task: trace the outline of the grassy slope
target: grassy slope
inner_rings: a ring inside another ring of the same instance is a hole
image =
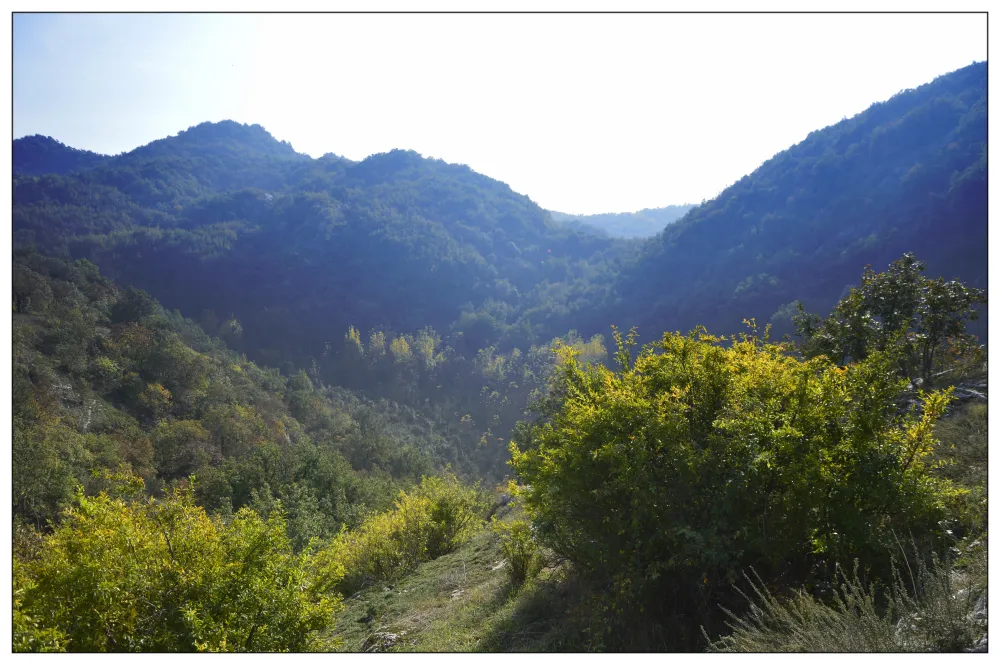
[[[575,650],[569,636],[566,596],[569,592],[565,566],[547,567],[520,589],[511,587],[498,544],[488,527],[484,529],[454,552],[424,564],[394,584],[365,589],[345,601],[345,611],[340,615],[334,632],[343,642],[340,650],[349,652],[370,651],[464,652],[475,651],[546,651]],[[396,638],[380,639],[380,635],[391,634]],[[502,519],[511,520],[512,513]]]

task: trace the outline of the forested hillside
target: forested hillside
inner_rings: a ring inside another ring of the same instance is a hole
[[[99,165],[108,161],[110,157],[92,152],[69,147],[50,137],[35,135],[14,140],[12,148],[13,168],[14,174],[33,175],[40,175],[48,173],[62,174]]]
[[[390,505],[396,489],[450,460],[435,460],[436,439],[407,426],[405,416],[361,401],[345,392],[326,393],[303,372],[285,378],[275,369],[261,368],[209,337],[194,323],[164,309],[142,291],[121,288],[101,276],[94,265],[84,260],[73,263],[32,253],[18,253],[14,263],[14,461],[19,470],[14,477],[15,514],[39,526],[56,517],[59,506],[70,499],[77,483],[91,490],[100,484],[89,471],[127,463],[153,491],[193,475],[199,477],[198,501],[210,509],[234,509],[275,496],[282,498],[303,530],[293,538],[301,545],[313,536],[329,535],[356,521],[362,510]]]
[[[587,335],[607,333],[609,323],[681,330],[700,324],[735,331],[744,315],[773,321],[786,333],[794,299],[817,311],[831,307],[861,264],[883,265],[907,250],[919,254],[932,273],[985,285],[986,256],[974,238],[985,235],[986,113],[985,64],[976,64],[875,105],[860,115],[817,132],[772,159],[641,246],[611,239],[571,229],[505,185],[464,168],[399,150],[354,163],[331,154],[314,161],[272,138],[264,129],[228,122],[202,125],[72,175],[17,176],[14,191],[14,243],[93,261],[114,278],[140,287],[212,329],[235,317],[243,334],[229,343],[265,364],[307,366],[315,359],[332,380],[338,370],[322,353],[351,326],[415,333],[427,324],[446,334],[463,333],[460,350],[469,353],[493,344],[505,349],[542,342],[576,327]]]
[[[357,164],[331,156],[312,161],[272,139],[261,128],[224,123],[202,125],[123,155],[107,165],[78,175],[15,179],[15,242],[50,252],[91,259],[116,279],[145,288],[158,299],[207,325],[215,334],[217,322],[237,318],[243,334],[231,344],[274,366],[291,361],[302,367],[322,358],[327,343],[337,343],[351,324],[365,331],[378,327],[413,333],[426,326],[463,335],[462,350],[471,353],[494,344],[523,347],[569,330],[574,312],[608,284],[619,261],[634,249],[625,243],[600,239],[554,224],[543,210],[505,185],[467,169],[402,151],[375,155]]]
[[[586,215],[573,215],[553,211],[549,212],[553,220],[563,223],[572,228],[597,235],[628,238],[646,238],[654,236],[670,224],[681,218],[695,205],[670,205],[662,208],[645,209],[632,213],[609,213]]]
[[[644,247],[642,258],[622,271],[611,295],[613,319],[629,325],[684,330],[700,324],[715,330],[735,330],[743,316],[782,322],[788,330],[787,304],[800,299],[811,309],[827,311],[837,300],[862,264],[884,265],[904,251],[912,251],[926,261],[930,273],[986,286],[987,254],[981,244],[987,233],[987,64],[979,62],[876,104],[859,115],[810,134],[805,141],[783,151],[666,230]],[[598,308],[603,318],[608,318],[608,308]]]

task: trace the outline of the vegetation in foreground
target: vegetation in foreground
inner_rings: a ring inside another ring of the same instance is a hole
[[[927,298],[941,292],[938,283],[912,278],[919,265],[906,256],[886,274],[869,275],[823,323],[805,315],[806,355],[755,330],[729,341],[698,329],[689,335],[669,334],[636,352],[633,335],[615,334],[617,370],[577,360],[584,346],[557,347],[558,366],[533,421],[522,422],[511,445],[513,468],[523,484],[510,486],[522,515],[449,474],[427,477],[333,533],[315,529],[322,508],[306,513],[294,494],[252,491],[244,505],[215,507],[194,476],[149,487],[119,456],[120,472],[99,472],[68,499],[47,504],[26,484],[16,500],[22,517],[15,534],[15,649],[38,651],[227,651],[544,649],[715,650],[948,650],[978,648],[985,632],[986,407],[974,401],[946,415],[955,387],[906,396],[913,381],[973,374],[984,356],[963,328],[983,294],[949,287],[959,298]],[[186,353],[165,319],[150,337],[148,352],[134,358],[99,340],[110,356],[42,342],[34,362],[43,363],[49,348],[70,372],[121,364],[152,380],[163,345],[182,358]],[[138,401],[104,383],[106,397],[153,428],[152,479],[178,452],[157,438],[170,419],[149,419],[150,410],[177,408],[168,397],[218,379],[177,379],[167,388],[138,390]],[[122,293],[86,274],[84,263],[68,269],[92,300],[101,285],[113,323],[111,336],[131,334],[127,352],[133,355],[155,309],[134,292]],[[68,472],[59,446],[73,434],[56,416],[61,408],[38,391],[38,373],[24,375],[20,417],[54,430],[50,465]],[[910,316],[873,318],[864,303],[885,303],[881,288],[912,304]],[[927,319],[949,332],[926,359]],[[62,506],[41,530],[22,519],[47,506]],[[817,349],[816,340],[850,349],[836,363]],[[103,440],[92,435],[76,440],[82,452]],[[228,426],[246,427],[249,408]],[[106,456],[115,449],[88,449]]]

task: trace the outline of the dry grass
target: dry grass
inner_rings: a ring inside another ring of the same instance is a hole
[[[880,602],[878,590],[859,581],[856,568],[851,577],[841,571],[840,588],[835,591],[833,602],[827,605],[801,590],[782,600],[773,596],[760,581],[746,577],[752,592],[743,594],[751,609],[741,617],[729,612],[731,633],[711,643],[709,650],[723,652],[956,652],[981,647],[987,628],[987,547],[984,540],[965,545],[957,562],[935,563],[929,567],[918,565],[914,571],[907,565],[905,573],[898,575],[891,589],[884,590],[885,600]]]

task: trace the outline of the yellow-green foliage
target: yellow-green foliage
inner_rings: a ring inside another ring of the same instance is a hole
[[[413,356],[410,345],[405,337],[401,336],[392,339],[390,343],[390,349],[394,362],[401,363],[405,363],[412,360]]]
[[[937,472],[970,492],[962,498],[961,525],[969,535],[986,531],[988,511],[988,407],[986,403],[972,403],[962,408],[952,409],[950,414],[935,425],[935,435],[942,441],[935,454],[944,464]]]
[[[600,334],[592,336],[588,342],[576,335],[569,335],[565,341],[561,340],[557,340],[558,343],[569,347],[575,352],[575,356],[581,364],[594,363],[604,363],[607,359],[607,350],[604,344],[604,338]]]
[[[298,651],[326,648],[318,633],[330,626],[340,600],[319,594],[306,555],[293,555],[279,510],[266,521],[249,509],[240,510],[227,525],[210,517],[194,503],[190,491],[177,489],[162,500],[143,499],[143,481],[127,473],[110,478],[115,489],[90,498],[80,494],[50,535],[46,535],[31,556],[14,558],[14,649],[18,651],[62,650],[77,651]]]
[[[402,492],[393,509],[370,517],[355,530],[342,532],[327,548],[318,554],[318,566],[334,565],[343,568],[343,577],[334,574],[331,586],[346,595],[353,593],[368,583],[394,580],[420,563],[449,552],[468,538],[481,523],[483,504],[477,489],[464,486],[453,476],[440,477],[425,477],[419,486],[410,492]]]
[[[172,396],[168,390],[160,384],[156,383],[150,383],[145,387],[139,397],[139,402],[148,412],[154,421],[159,419],[166,413],[170,406]]]
[[[370,336],[369,342],[368,355],[373,358],[379,357],[385,354],[385,345],[386,337],[384,333],[380,331],[373,331]]]
[[[922,409],[903,412],[894,401],[901,389],[891,357],[876,353],[860,364],[839,368],[823,357],[802,361],[783,346],[750,335],[726,344],[698,330],[688,336],[667,334],[632,361],[629,344],[618,339],[620,371],[579,364],[572,349],[565,349],[551,400],[537,423],[521,428],[512,447],[513,465],[527,488],[521,493],[543,541],[591,573],[612,581],[635,610],[663,601],[664,594],[701,604],[713,588],[725,590],[750,565],[769,574],[804,577],[817,561],[860,559],[877,571],[887,572],[892,533],[934,534],[959,490],[932,474],[933,426],[948,400],[947,391],[922,395]]]
[[[416,335],[413,346],[415,353],[425,369],[431,369],[445,361],[445,357],[443,353],[440,349],[441,343],[441,337],[432,329],[428,328],[421,331]]]
[[[359,356],[364,356],[364,351],[363,344],[361,340],[360,335],[357,329],[351,326],[345,336],[348,348],[354,348]]]
[[[516,585],[523,584],[538,562],[538,546],[533,534],[531,524],[528,520],[520,519],[510,522],[502,522],[493,517],[491,527],[499,539],[499,546],[505,560],[507,573],[512,583]]]

